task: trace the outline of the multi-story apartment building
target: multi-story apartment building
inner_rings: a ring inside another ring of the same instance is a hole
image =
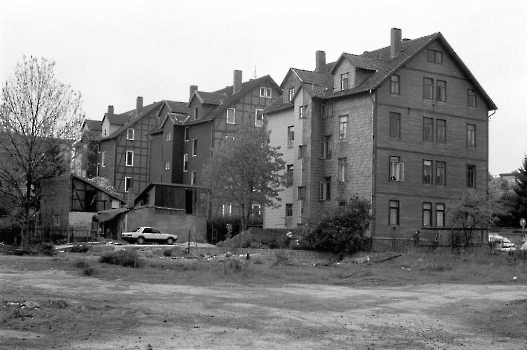
[[[236,126],[245,123],[250,123],[257,127],[263,127],[262,111],[271,104],[273,99],[281,95],[281,89],[269,75],[243,82],[241,71],[235,70],[233,76],[233,84],[217,91],[211,92],[200,91],[194,84],[190,88],[190,98],[187,106],[189,112],[188,116],[172,113],[167,114],[160,126],[150,133],[152,141],[151,174],[151,182],[173,183],[189,185],[201,185],[201,172],[203,167],[210,159],[212,150],[223,140],[227,137],[231,137],[236,131]],[[231,203],[226,203],[217,207],[219,212],[227,215],[234,213],[235,209]]]
[[[264,227],[295,227],[306,223],[320,213],[330,211],[355,195],[371,199],[373,219],[370,233],[376,237],[406,237],[423,227],[443,227],[447,224],[445,214],[450,199],[470,187],[486,193],[488,166],[488,130],[489,112],[498,109],[440,32],[412,40],[402,38],[400,29],[392,28],[390,46],[358,55],[343,53],[336,62],[326,63],[325,52],[317,51],[315,71],[290,69],[281,85],[284,91],[283,98],[275,100],[264,112],[268,127],[271,131],[271,145],[282,145],[283,158],[287,163],[287,186],[282,194],[281,208],[264,208]]]
[[[113,106],[108,106],[108,111],[102,121],[101,134],[99,146],[98,176],[107,178],[114,187],[117,192],[138,194],[150,183],[150,131],[161,124],[165,116],[171,113],[176,114],[186,114],[188,110],[187,103],[163,100],[143,107],[143,98],[138,96],[135,109],[119,115],[114,114]]]

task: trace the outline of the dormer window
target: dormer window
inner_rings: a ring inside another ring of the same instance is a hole
[[[291,102],[292,102],[295,94],[295,88],[293,87],[292,86],[289,90],[288,101]]]
[[[127,129],[127,140],[134,140],[135,130],[131,128]]]
[[[233,108],[228,108],[227,111],[227,124],[235,124],[235,109]]]
[[[272,89],[268,87],[260,87],[260,97],[269,98],[273,97],[272,96]]]
[[[341,90],[344,90],[348,89],[348,73],[343,73],[345,74],[341,74]]]
[[[196,107],[194,109],[194,120],[197,120],[199,117],[199,109],[200,108]]]

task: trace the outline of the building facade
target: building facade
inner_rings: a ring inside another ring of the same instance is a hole
[[[281,208],[264,208],[264,227],[296,227],[345,203],[352,195],[371,199],[373,219],[370,233],[376,237],[409,237],[421,228],[445,227],[448,202],[456,195],[469,188],[487,192],[488,154],[488,114],[497,108],[478,82],[441,34],[437,33],[413,40],[402,39],[400,29],[392,28],[388,47],[358,55],[343,53],[336,62],[326,63],[325,52],[317,51],[315,71],[290,69],[282,84],[283,98],[275,101],[264,112],[271,134],[271,145],[281,145],[287,165],[288,186],[284,189]]]

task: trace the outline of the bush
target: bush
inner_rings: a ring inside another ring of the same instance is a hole
[[[275,260],[272,264],[272,266],[291,265],[292,265],[292,263],[289,258],[289,257],[286,252],[282,251],[279,251],[275,256]]]
[[[74,267],[79,268],[86,268],[90,266],[86,261],[82,260],[78,260],[73,263],[73,265]]]
[[[109,252],[104,253],[100,258],[98,262],[103,263],[117,265],[121,266],[126,267],[138,268],[144,266],[144,262],[140,258],[135,250],[123,250],[125,249],[117,251]]]
[[[74,253],[84,253],[89,251],[90,249],[90,247],[86,245],[73,245],[70,249],[71,252]]]
[[[323,217],[316,225],[312,226],[306,238],[307,241],[311,247],[317,250],[339,253],[346,252],[352,253],[357,251],[364,250],[366,241],[364,235],[368,228],[371,220],[370,209],[370,201],[357,197],[352,197],[344,207],[340,207],[334,212]]]
[[[36,250],[41,254],[49,256],[53,256],[55,253],[55,247],[52,243],[48,242],[44,242],[37,245]]]
[[[217,217],[212,219],[207,222],[207,241],[210,243],[215,243],[226,240],[226,239],[236,235],[240,232],[241,220],[239,217]],[[232,231],[230,234],[228,231],[227,224],[232,224]]]

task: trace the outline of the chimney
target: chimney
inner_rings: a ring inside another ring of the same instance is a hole
[[[114,106],[110,105],[108,106],[107,115],[110,116],[114,114]]]
[[[198,86],[196,85],[190,85],[189,95],[189,99],[192,98],[192,97],[194,93],[194,92],[198,90]]]
[[[325,51],[317,50],[316,53],[316,65],[315,72],[320,72],[321,67],[325,65],[326,63],[326,56]]]
[[[233,87],[233,94],[234,94],[241,90],[242,80],[242,71],[238,70],[234,70]]]
[[[392,28],[391,31],[391,38],[390,53],[390,57],[393,58],[398,54],[401,49],[401,42],[402,34],[401,29],[396,28]]]
[[[136,102],[136,115],[138,115],[142,112],[143,108],[143,97],[139,96],[138,95]]]

